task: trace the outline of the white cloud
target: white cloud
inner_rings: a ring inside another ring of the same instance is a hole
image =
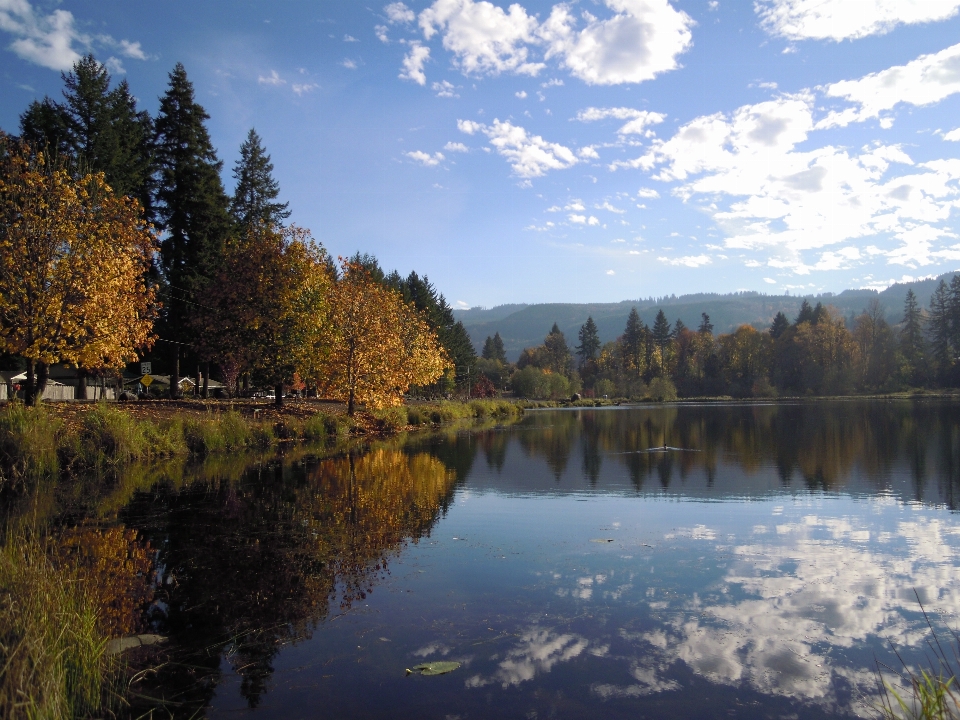
[[[426,78],[423,68],[430,55],[430,48],[422,45],[416,41],[410,43],[410,49],[408,53],[404,58],[402,62],[402,71],[399,76],[402,79],[410,80],[422,86],[426,84]]]
[[[358,42],[360,41],[356,38],[348,34],[345,34],[343,40],[345,42]]]
[[[28,61],[54,70],[69,71],[81,55],[75,46],[80,45],[87,51],[95,44],[118,50],[120,54],[131,59],[148,60],[139,42],[115,39],[109,35],[103,34],[92,36],[82,33],[76,28],[73,14],[65,10],[56,10],[46,15],[35,10],[28,0],[0,0],[0,29],[16,37],[9,47],[15,54]],[[121,60],[111,56],[105,64],[113,72],[124,73]]]
[[[469,148],[462,143],[456,142],[446,142],[446,144],[443,148],[449,152],[459,152],[464,153],[469,152]]]
[[[945,20],[956,15],[960,6],[960,0],[858,0],[854,2],[847,0],[757,0],[755,8],[761,19],[761,24],[768,32],[792,40],[815,39],[827,39],[839,42],[846,39],[856,39],[888,32],[899,24],[918,24]]]
[[[519,91],[515,93],[515,96],[520,99],[526,99],[528,94],[524,91]]]
[[[777,282],[775,279],[764,277],[763,279],[765,283],[772,284],[777,284]]]
[[[853,80],[837,82],[827,87],[826,94],[831,97],[842,98],[860,107],[838,112],[832,112],[818,125],[823,127],[842,126],[876,117],[900,103],[906,103],[918,106],[934,104],[953,94],[960,92],[960,43],[934,54],[923,55],[902,66],[897,66]]]
[[[536,18],[527,14],[519,4],[510,5],[508,12],[484,0],[437,0],[420,14],[419,23],[428,41],[437,33],[442,33],[443,47],[455,55],[457,64],[465,74],[497,74],[505,71],[535,75],[545,66],[541,63],[530,63],[527,44],[535,41],[534,32],[537,27]]]
[[[409,23],[415,20],[415,13],[402,2],[396,2],[388,4],[384,8],[384,12],[391,23]]]
[[[661,196],[657,190],[650,188],[642,188],[637,193],[638,197],[652,199],[658,198]]]
[[[587,224],[591,226],[598,226],[601,224],[598,218],[594,216],[591,215],[587,220]]]
[[[122,54],[130,58],[145,61],[149,59],[142,49],[140,42],[130,42],[126,40],[120,40],[119,44]]]
[[[569,221],[576,224],[587,224],[587,218],[585,215],[571,214],[567,217]]]
[[[448,81],[445,80],[440,82],[434,82],[431,87],[438,97],[451,98],[458,98],[461,96],[455,91],[459,88]]]
[[[629,121],[618,130],[618,134],[642,134],[647,126],[660,123],[667,118],[665,114],[639,110],[623,107],[601,108],[589,107],[577,113],[576,119],[582,122],[591,122],[611,118]]]
[[[960,142],[960,128],[958,128],[943,134],[943,139],[949,141]]]
[[[299,97],[307,93],[311,92],[319,87],[319,85],[315,83],[309,83],[303,84],[293,83],[291,88]]]
[[[677,10],[666,0],[604,0],[605,4],[616,13],[610,19],[600,20],[587,13],[583,15],[587,25],[579,32],[570,4],[556,5],[536,34],[547,44],[546,58],[555,57],[577,77],[589,84],[605,85],[641,82],[678,67],[677,57],[691,45],[690,27],[695,23],[686,13]]]
[[[595,146],[586,146],[579,149],[578,154],[580,158],[585,159],[599,159],[599,155],[596,151]]]
[[[403,153],[408,157],[426,167],[432,167],[436,166],[445,159],[442,153],[438,152],[431,155],[420,150]]]
[[[663,263],[674,266],[682,266],[694,268],[700,267],[711,263],[712,261],[710,257],[706,255],[699,255],[695,256],[687,256],[675,258],[658,257],[658,260]]]
[[[603,209],[616,214],[624,214],[625,211],[612,205],[609,201],[605,201],[599,205],[594,205],[598,209]]]
[[[615,271],[611,269],[606,271],[606,274],[611,276],[614,275],[615,275]]]
[[[570,211],[582,212],[585,210],[585,206],[581,200],[577,199],[572,201],[562,209]]]
[[[564,86],[564,81],[558,78],[554,78],[540,84],[542,88],[547,88],[560,86]]]
[[[523,178],[540,177],[550,170],[565,169],[578,163],[578,158],[572,150],[559,144],[547,142],[540,136],[532,136],[522,127],[495,119],[491,126],[467,120],[458,120],[458,128],[463,132],[471,135],[478,131],[484,133],[500,155],[508,159],[515,174]]]
[[[686,13],[677,10],[666,0],[602,0],[614,14],[606,19],[598,19],[586,11],[576,18],[569,3],[554,5],[548,18],[541,24],[519,4],[512,4],[506,11],[486,0],[436,0],[418,16],[425,40],[440,34],[444,48],[454,54],[456,64],[465,74],[497,74],[505,72],[536,75],[547,65],[531,55],[531,49],[543,53],[543,60],[555,59],[575,76],[590,84],[638,83],[678,67],[677,57],[690,46],[693,21]],[[551,80],[544,88],[558,83]]]
[[[385,25],[376,25],[374,29],[376,37],[383,43],[390,43],[389,38],[387,33],[388,29]]]
[[[276,71],[272,70],[268,76],[258,76],[258,83],[273,86],[278,86],[286,84],[286,81],[282,79]]]
[[[348,58],[341,61],[340,65],[348,69],[357,69],[357,63],[353,60]]]

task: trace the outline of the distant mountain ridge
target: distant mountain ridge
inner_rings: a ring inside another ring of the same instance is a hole
[[[884,307],[889,323],[900,323],[907,291],[912,288],[922,308],[928,307],[930,298],[941,278],[949,281],[955,273],[950,272],[936,278],[905,284],[897,283],[880,292],[866,289],[814,295],[766,295],[756,292],[746,292],[725,294],[705,293],[609,303],[566,304],[560,303],[502,305],[491,308],[473,308],[454,311],[456,318],[463,322],[478,353],[486,337],[499,332],[510,361],[516,361],[524,347],[540,345],[555,321],[565,334],[571,349],[577,344],[577,332],[590,315],[596,322],[601,341],[608,342],[622,334],[631,308],[635,307],[645,323],[651,326],[658,311],[662,308],[672,325],[679,317],[688,328],[696,329],[701,321],[701,313],[706,312],[710,317],[715,333],[728,333],[745,323],[762,330],[768,328],[777,312],[782,311],[792,320],[797,315],[802,300],[834,306],[847,318],[862,312],[871,300],[878,299]]]

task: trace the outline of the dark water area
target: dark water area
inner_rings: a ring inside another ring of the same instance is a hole
[[[97,562],[116,635],[155,631],[171,638],[167,646],[130,655],[142,670],[132,698],[134,712],[163,708],[155,717],[354,718],[777,718],[870,717],[877,662],[899,665],[891,646],[909,663],[922,662],[931,635],[917,601],[918,595],[937,631],[960,627],[960,406],[943,401],[850,402],[534,411],[514,425],[451,430],[328,455],[301,448],[280,458],[221,457],[197,466],[181,463],[135,469],[110,485],[91,480],[53,489],[11,514],[46,518],[69,543],[137,562]],[[460,662],[460,669],[434,678],[405,673],[416,664],[440,660]]]

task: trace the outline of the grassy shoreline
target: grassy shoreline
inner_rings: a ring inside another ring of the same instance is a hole
[[[262,410],[229,404],[217,406],[200,405],[205,411],[191,413],[174,406],[147,406],[101,403],[70,407],[68,417],[47,406],[29,408],[17,402],[0,405],[0,489],[45,477],[119,467],[137,461],[189,455],[204,455],[248,449],[265,450],[283,443],[303,441],[333,441],[355,436],[387,436],[460,420],[516,417],[523,413],[522,405],[501,400],[475,400],[467,402],[429,403],[358,412],[353,418],[342,412],[318,409],[269,416]],[[173,410],[158,414],[158,409]],[[143,411],[154,411],[145,417]]]

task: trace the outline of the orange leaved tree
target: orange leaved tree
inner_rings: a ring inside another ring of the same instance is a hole
[[[157,243],[150,226],[144,222],[138,201],[115,195],[100,173],[74,178],[42,153],[34,153],[24,144],[0,134],[0,350],[24,357],[29,362],[25,402],[33,405],[44,388],[34,386],[37,364],[67,362],[89,368],[118,368],[137,357],[137,350],[151,346],[156,305],[153,291],[145,280]]]
[[[428,385],[441,377],[450,363],[430,325],[413,306],[406,304],[399,293],[375,281],[363,267],[357,264],[342,261],[342,277],[330,291],[327,354],[320,367],[321,383],[327,393],[347,403],[348,414],[352,415],[358,402],[376,408],[402,404],[403,395],[411,385]]]

